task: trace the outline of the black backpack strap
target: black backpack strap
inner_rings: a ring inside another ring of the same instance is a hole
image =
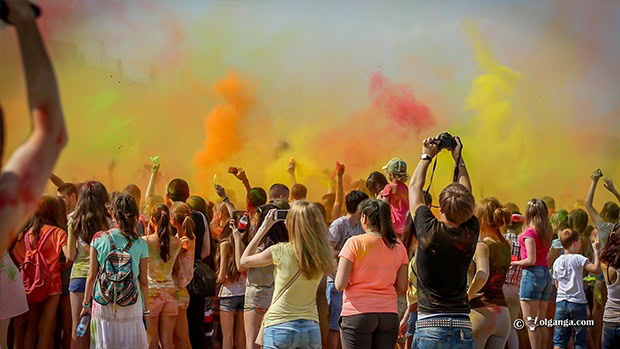
[[[130,248],[131,248],[133,243],[132,240],[128,239],[127,239],[128,241],[124,248],[122,249],[126,252],[129,253]]]

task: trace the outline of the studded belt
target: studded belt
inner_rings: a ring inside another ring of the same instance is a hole
[[[472,329],[472,324],[470,320],[466,319],[442,318],[431,318],[427,319],[423,319],[416,322],[416,328],[438,327],[451,328],[461,328]]]

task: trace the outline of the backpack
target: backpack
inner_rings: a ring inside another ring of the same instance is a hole
[[[132,245],[132,241],[128,240],[126,246],[121,249],[116,246],[110,233],[108,237],[111,245],[111,251],[106,258],[98,273],[93,292],[93,297],[94,301],[103,306],[107,305],[111,303],[124,307],[135,304],[138,298],[138,288],[134,281],[134,275],[132,269],[132,259],[129,251]]]
[[[40,238],[35,249],[31,244],[29,236],[25,234],[24,239],[26,250],[24,261],[20,267],[20,270],[28,303],[32,304],[41,302],[47,298],[51,286],[52,278],[51,271],[40,250],[49,236],[55,231],[51,228],[47,233]]]
[[[216,290],[216,282],[217,276],[215,272],[209,267],[207,263],[201,260],[195,260],[194,265],[194,274],[192,279],[187,288],[190,293],[198,297],[211,297],[215,296]]]

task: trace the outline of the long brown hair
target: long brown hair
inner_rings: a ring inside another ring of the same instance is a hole
[[[496,197],[487,197],[478,202],[475,207],[475,214],[479,221],[481,226],[489,229],[502,244],[510,245],[499,229],[511,223],[511,213],[509,209],[503,207]]]
[[[194,233],[195,229],[195,224],[191,216],[191,210],[189,206],[185,203],[181,202],[174,202],[170,209],[170,214],[171,218],[178,222],[182,222],[182,229],[184,234],[188,239],[193,240],[195,239]]]
[[[330,273],[334,269],[333,258],[333,253],[328,241],[328,231],[319,209],[314,205],[306,201],[295,201],[291,207],[286,219],[286,224],[289,235],[289,241],[293,245],[297,262],[304,275],[308,278],[312,278]]]
[[[538,237],[545,248],[550,247],[553,229],[549,219],[548,209],[546,204],[543,200],[537,199],[532,199],[527,204],[525,212],[525,225],[528,227],[533,227],[536,231]]]
[[[221,233],[220,238],[215,255],[216,268],[219,269],[222,255],[222,249],[227,248],[229,257],[225,264],[225,273],[227,280],[233,281],[237,281],[240,275],[235,257],[236,248],[233,239],[232,234],[233,230],[232,226],[237,226],[238,220],[244,213],[243,211],[237,211],[233,212],[233,218],[230,219],[228,224],[224,227]],[[246,229],[241,235],[242,244],[247,247],[249,240],[249,229]]]
[[[159,239],[160,247],[160,256],[163,261],[166,262],[170,259],[170,237],[172,233],[171,231],[169,210],[167,206],[163,204],[159,204],[151,209],[151,220],[157,224],[157,230],[156,232]]]
[[[71,220],[72,232],[76,237],[89,244],[96,233],[100,231],[104,231],[108,229],[109,224],[108,220],[109,216],[106,206],[109,199],[108,194],[105,187],[102,183],[94,181],[89,181],[82,185],[74,213]]]
[[[60,204],[55,197],[45,195],[40,198],[35,212],[23,230],[24,233],[28,232],[29,230],[33,237],[33,243],[36,244],[40,237],[41,229],[46,225],[48,225],[63,229],[63,222],[60,217]],[[25,233],[21,238],[27,238]]]
[[[139,236],[136,230],[136,226],[139,215],[139,211],[135,199],[129,194],[123,193],[119,193],[114,199],[111,206],[112,214],[122,234],[129,240],[135,240],[139,238]]]

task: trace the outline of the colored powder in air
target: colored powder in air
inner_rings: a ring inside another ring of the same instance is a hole
[[[242,125],[247,124],[249,112],[254,102],[250,92],[245,84],[235,72],[229,72],[227,76],[215,83],[214,88],[224,100],[214,108],[204,119],[205,135],[204,148],[196,153],[194,159],[194,164],[201,176],[211,175],[218,165],[224,166],[229,159],[243,149],[246,139],[246,133]]]

